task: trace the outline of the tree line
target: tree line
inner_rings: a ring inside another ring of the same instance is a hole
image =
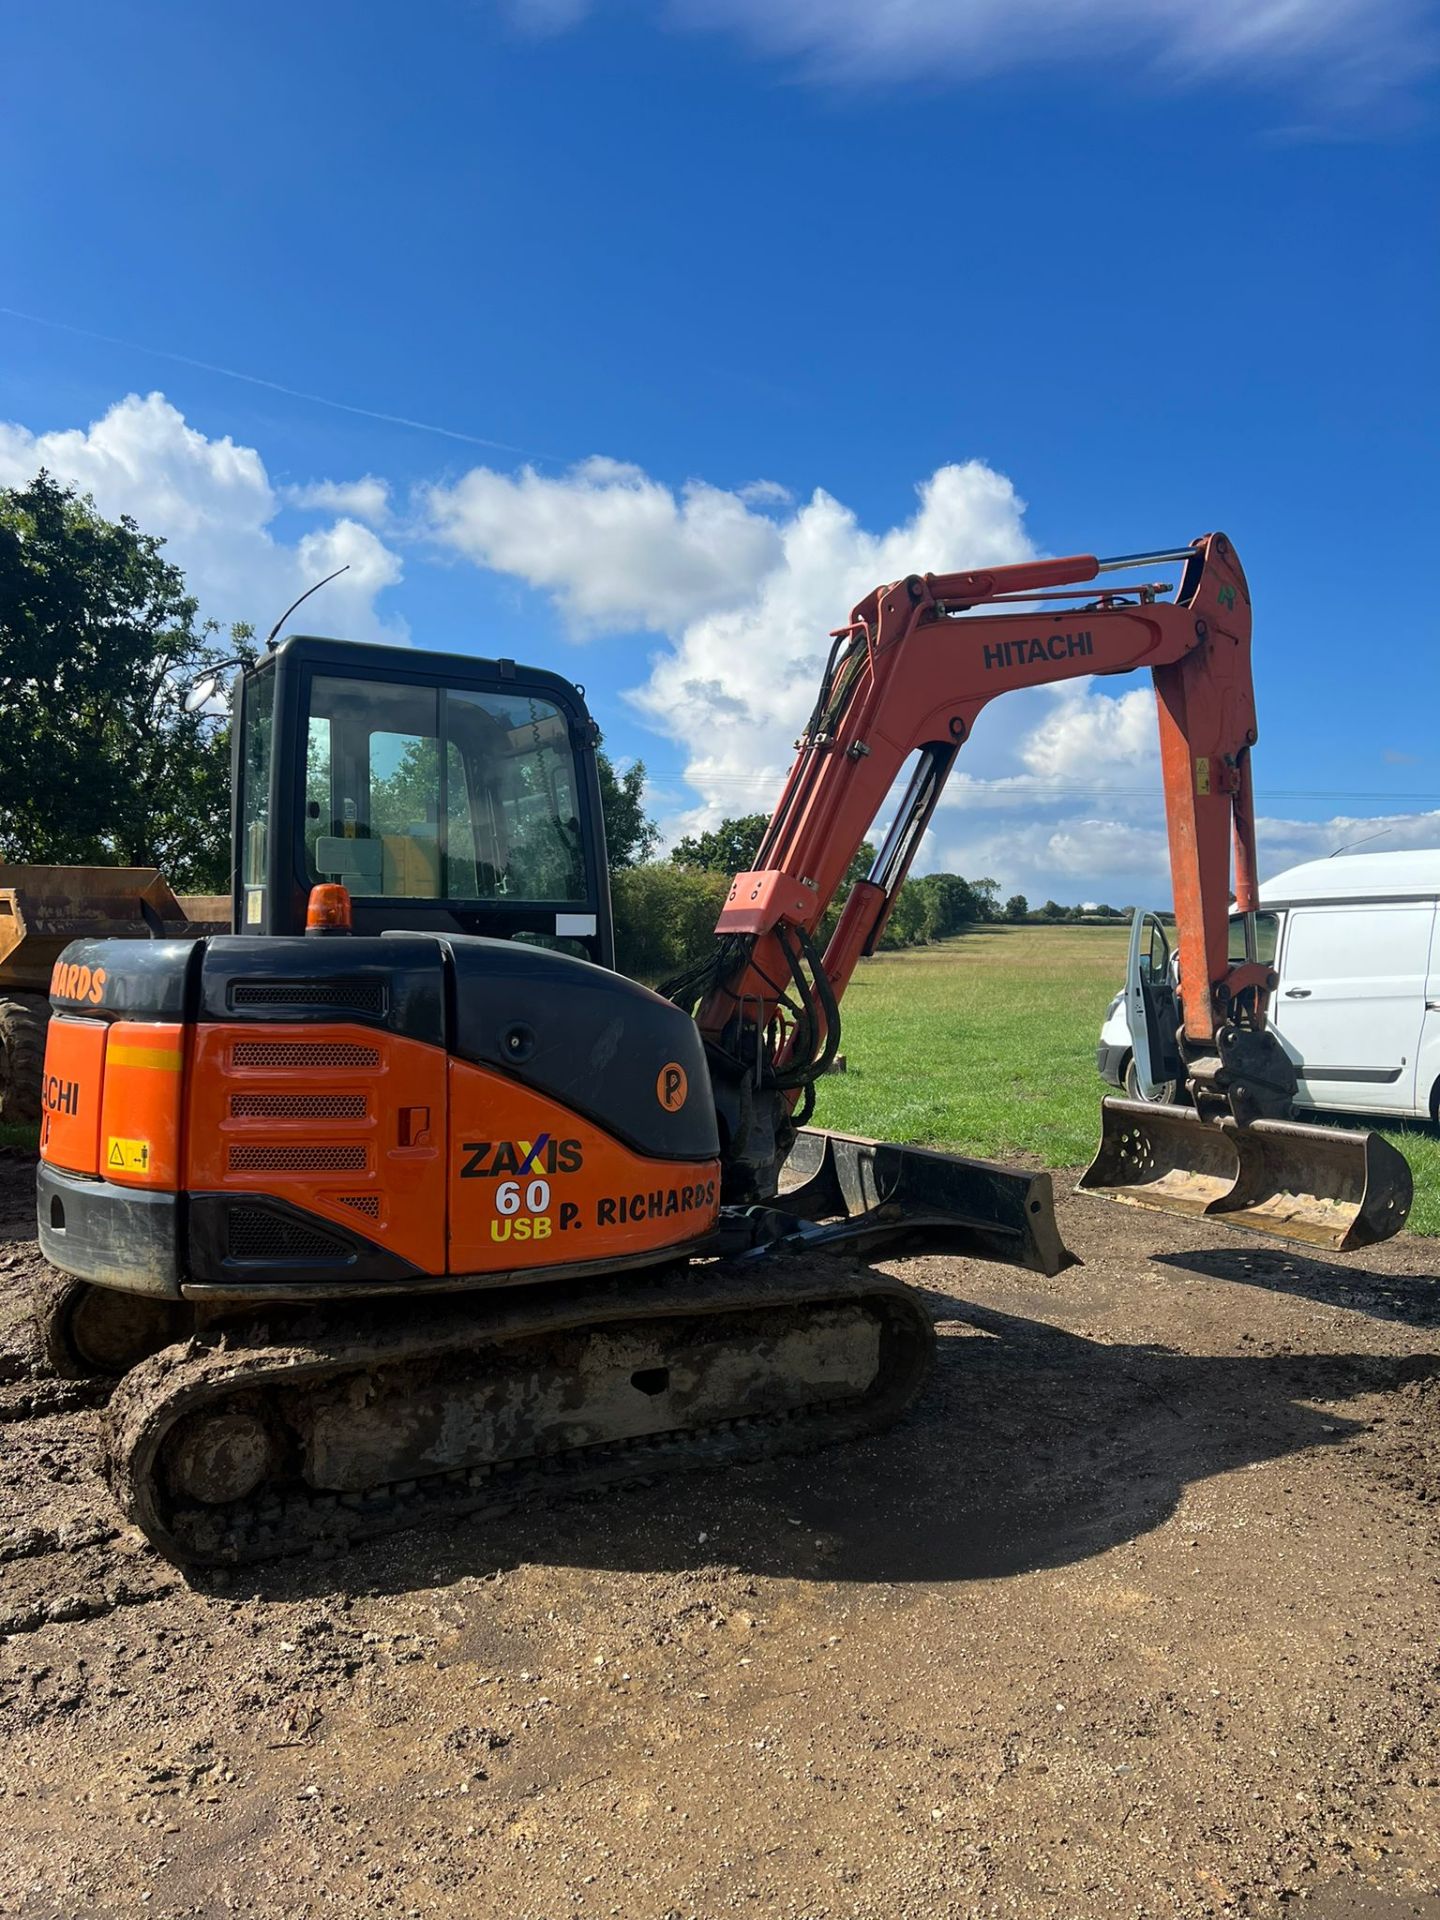
[[[710,934],[733,875],[754,866],[769,816],[756,813],[723,820],[716,828],[679,839],[664,862],[652,858],[659,836],[652,828],[642,847],[621,842],[612,851],[612,891],[616,906],[617,942],[622,967],[644,978],[657,978],[683,964]],[[907,878],[896,898],[879,944],[883,952],[933,943],[982,925],[1118,922],[1130,919],[1132,908],[1064,906],[1050,898],[1036,908],[1019,892],[1001,901],[999,883],[989,876],[972,880],[949,872],[932,872]],[[826,939],[850,886],[868,872],[875,855],[868,842],[858,851],[821,933]],[[639,773],[636,794],[644,787],[642,766],[625,777]]]
[[[129,517],[107,521],[88,500],[42,471],[30,485],[0,490],[0,861],[154,866],[181,892],[226,892],[230,883],[230,725],[225,712],[185,712],[183,689],[226,660],[254,658],[253,630],[204,620],[180,570]],[[661,978],[705,950],[733,874],[753,865],[768,820],[762,813],[739,816],[681,840],[659,859],[660,831],[645,811],[643,762],[618,770],[602,748],[598,763],[621,967],[642,978]],[[1018,893],[1002,901],[996,880],[935,872],[907,880],[895,902],[881,945],[892,949],[924,944],[987,923],[1129,917],[1105,905],[1091,912],[1050,901],[1035,909]],[[859,849],[822,936],[827,934],[849,886],[869,869],[875,854],[868,844]]]

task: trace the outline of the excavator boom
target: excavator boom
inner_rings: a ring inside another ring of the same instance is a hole
[[[1256,957],[1253,918],[1258,901],[1251,754],[1258,733],[1250,662],[1251,600],[1244,572],[1226,535],[1213,533],[1187,547],[1104,559],[1086,555],[907,579],[874,590],[836,632],[816,703],[753,869],[736,876],[717,925],[718,947],[705,965],[670,985],[674,997],[693,1008],[709,1052],[724,1132],[727,1198],[768,1199],[790,1146],[792,1115],[803,1122],[839,1040],[839,1002],[859,959],[873,952],[952,768],[986,704],[1009,690],[1148,667],[1156,695],[1183,1008],[1178,1044],[1192,1106],[1179,1112],[1106,1101],[1101,1152],[1082,1183],[1088,1190],[1174,1212],[1214,1212],[1232,1222],[1328,1246],[1363,1244],[1399,1229],[1410,1201],[1405,1161],[1372,1135],[1291,1125],[1295,1071],[1266,1021],[1275,974]],[[852,889],[822,955],[818,931],[858,848],[910,762],[911,774],[872,872]],[[1113,573],[1179,562],[1183,573],[1172,597],[1168,583],[1090,586]],[[1235,900],[1247,928],[1245,958],[1229,954],[1232,858]]]

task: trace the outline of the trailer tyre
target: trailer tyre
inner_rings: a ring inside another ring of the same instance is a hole
[[[41,1097],[46,1034],[50,1013],[48,1000],[38,995],[0,993],[0,1122],[12,1124],[36,1124],[41,1116]]]

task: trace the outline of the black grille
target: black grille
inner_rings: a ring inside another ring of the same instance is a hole
[[[350,1042],[260,1041],[237,1040],[232,1047],[232,1063],[236,1068],[311,1069],[375,1068],[380,1064],[379,1049]]]
[[[380,1200],[378,1195],[373,1193],[353,1196],[338,1196],[338,1204],[345,1206],[373,1220],[378,1220],[380,1212]]]
[[[227,1254],[231,1260],[250,1261],[290,1259],[331,1260],[350,1257],[351,1247],[337,1237],[259,1209],[231,1206],[227,1216]]]
[[[319,981],[287,980],[232,982],[230,989],[231,1008],[247,1006],[326,1006],[383,1017],[387,1007],[387,991],[384,983],[336,979]]]
[[[279,1145],[230,1145],[229,1166],[232,1171],[280,1171],[303,1172],[326,1171],[364,1171],[368,1162],[364,1143],[351,1144]]]
[[[364,1119],[367,1109],[367,1096],[363,1093],[327,1094],[255,1092],[231,1095],[230,1110],[232,1117],[342,1119]]]

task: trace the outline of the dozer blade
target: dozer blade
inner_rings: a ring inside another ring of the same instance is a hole
[[[1204,1122],[1193,1109],[1106,1098],[1102,1103],[1102,1135],[1097,1155],[1078,1183],[1082,1189],[1130,1204],[1185,1215],[1215,1217],[1224,1223],[1335,1251],[1360,1249],[1391,1237],[1404,1225],[1413,1197],[1411,1169],[1404,1157],[1376,1133],[1264,1119],[1242,1128],[1233,1121]]]
[[[862,1233],[867,1223],[922,1238],[939,1250],[1017,1265],[1051,1277],[1078,1262],[1061,1241],[1049,1174],[1018,1171],[1000,1164],[816,1129],[801,1128],[784,1167],[785,1185],[772,1206],[799,1219],[822,1220],[840,1216]]]

